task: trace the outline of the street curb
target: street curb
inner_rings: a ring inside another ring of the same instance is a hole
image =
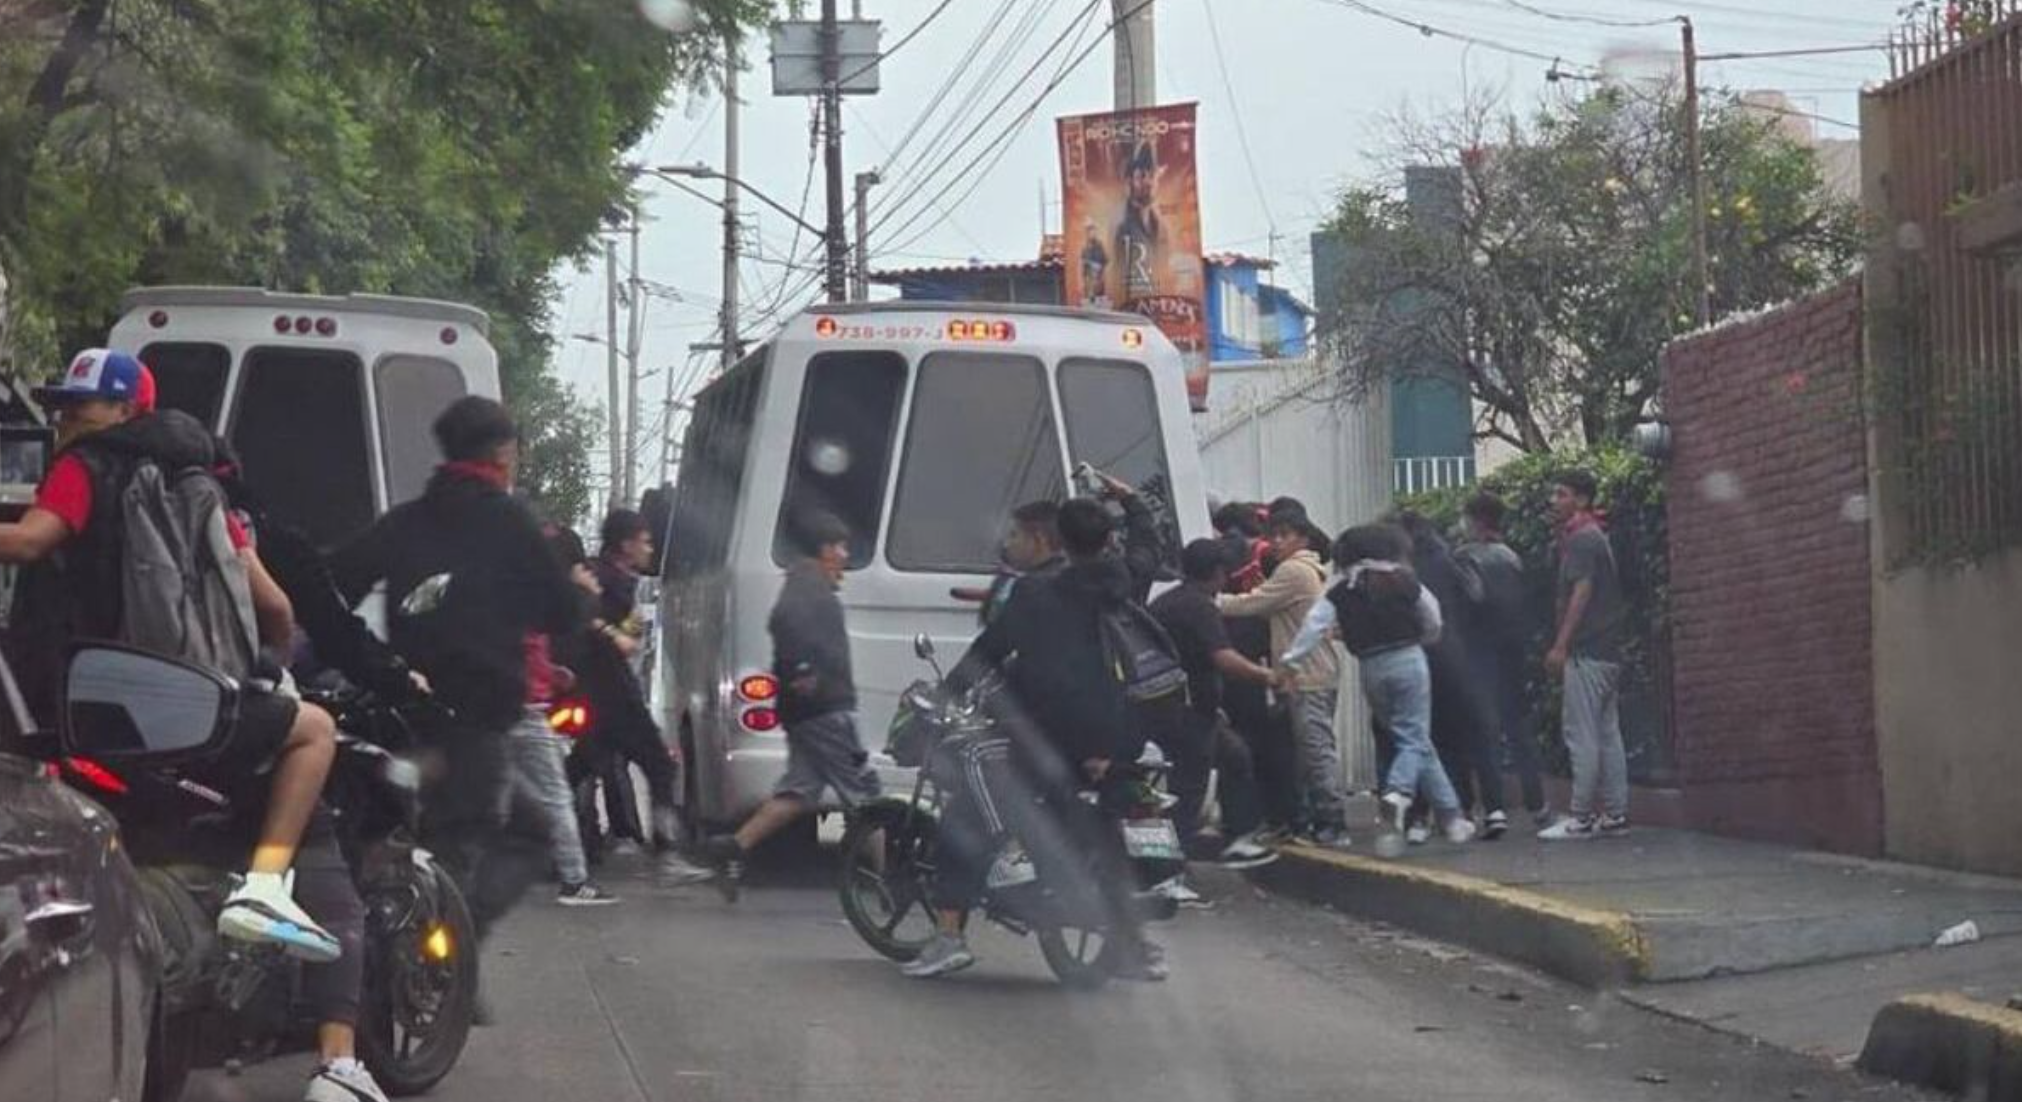
[[[2022,1012],[1975,1000],[1954,992],[1904,996],[1877,1013],[1857,1065],[1865,1072],[1991,1102],[2022,1101]]]
[[[1648,941],[1628,913],[1586,907],[1483,879],[1430,868],[1302,846],[1286,846],[1279,861],[1252,874],[1267,887],[1365,917],[1520,962],[1575,983],[1598,988],[1644,981],[1651,971]]]

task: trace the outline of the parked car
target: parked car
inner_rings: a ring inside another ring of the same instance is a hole
[[[142,905],[134,870],[123,850],[114,821],[104,809],[53,779],[44,763],[0,749],[0,1098],[12,1102],[105,1102],[109,1099],[142,1100],[159,1007],[160,937]]]

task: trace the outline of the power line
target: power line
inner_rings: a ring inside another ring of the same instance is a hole
[[[1004,0],[1003,4],[985,23],[963,56],[949,69],[947,77],[898,141],[891,148],[886,168],[890,169],[962,78],[972,72],[971,65],[1018,0]],[[1040,5],[1032,4],[1027,11],[1040,11]]]
[[[1720,61],[1804,57],[1852,53],[1885,52],[1888,48],[1885,43],[1866,44],[1748,52],[1733,52],[1701,55],[1700,60],[1709,62]]]
[[[1453,31],[1422,21],[1399,15],[1362,0],[1321,0],[1326,3],[1356,11],[1418,32],[1425,37],[1437,37],[1470,44],[1493,51],[1554,64],[1564,63],[1561,57],[1467,34]]]
[[[1203,11],[1209,31],[1214,55],[1231,112],[1235,119],[1238,142],[1258,201],[1267,225],[1271,228],[1274,247],[1277,228],[1253,154],[1244,119],[1244,113],[1233,89],[1216,20],[1213,13],[1213,0],[1202,0]]]
[[[1676,23],[1680,17],[1662,18],[1638,21],[1613,19],[1581,14],[1556,12],[1533,6],[1520,0],[1502,0],[1506,5],[1524,12],[1558,22],[1585,24],[1604,27],[1637,29],[1659,27]]]
[[[897,42],[854,71],[840,78],[838,84],[847,85],[856,78],[897,53],[910,43],[952,5],[953,0],[943,0]]]

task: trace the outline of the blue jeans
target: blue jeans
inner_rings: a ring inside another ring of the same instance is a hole
[[[1460,810],[1458,797],[1432,743],[1431,732],[1431,676],[1423,648],[1412,646],[1365,657],[1360,660],[1362,683],[1376,721],[1390,732],[1396,750],[1384,786],[1387,791],[1424,796],[1441,814]]]

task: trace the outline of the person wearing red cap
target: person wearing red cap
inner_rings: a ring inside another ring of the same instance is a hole
[[[151,371],[126,352],[94,348],[78,354],[59,379],[32,392],[56,425],[58,452],[31,506],[18,522],[0,525],[0,562],[24,566],[8,627],[8,653],[33,713],[47,723],[59,708],[66,642],[84,638],[121,638],[124,543],[120,516],[124,491],[135,472],[149,462],[166,471],[218,468],[224,449],[207,427],[182,412],[156,410],[158,391]],[[335,722],[327,712],[283,692],[257,693],[249,687],[242,693],[232,749],[196,779],[266,804],[249,870],[219,911],[219,933],[233,940],[273,944],[311,964],[304,985],[326,1011],[319,1035],[326,1068],[368,1098],[383,1097],[353,1056],[354,1028],[362,970],[362,908],[347,880],[335,894],[318,885],[320,924],[295,900],[295,859],[316,817],[318,802],[335,756]],[[260,643],[282,654],[293,645],[293,605],[257,556],[244,527],[227,511],[227,531],[244,564]],[[321,843],[327,824],[314,833]]]

